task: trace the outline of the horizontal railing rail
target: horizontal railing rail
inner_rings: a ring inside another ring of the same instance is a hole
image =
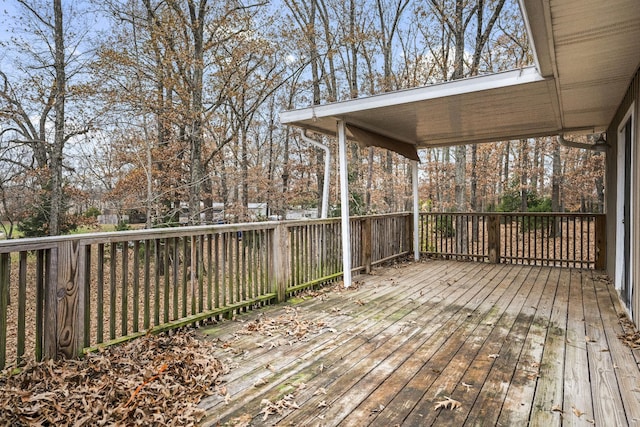
[[[606,244],[605,214],[575,213],[438,213],[430,212],[420,214],[419,228],[421,253],[431,256],[443,257],[452,259],[554,266],[599,269],[604,269]]]
[[[19,365],[31,359],[73,357],[97,347],[121,342],[141,335],[205,321],[282,300],[304,288],[339,279],[342,273],[341,223],[338,219],[293,221],[154,229],[0,241],[0,367]],[[366,217],[353,217],[350,221],[353,270],[368,271],[371,265],[406,254],[411,246],[411,215],[403,213]]]

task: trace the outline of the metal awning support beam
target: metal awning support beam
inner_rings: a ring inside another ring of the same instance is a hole
[[[419,163],[419,157],[415,145],[401,141],[373,132],[361,128],[351,124],[347,124],[348,131],[354,136],[357,141],[366,146],[374,146],[393,151],[411,160],[418,161]]]
[[[339,152],[339,162],[341,209],[342,252],[343,258],[343,279],[345,288],[350,287],[352,283],[351,266],[350,224],[349,215],[349,195],[348,182],[347,159],[347,142],[345,121],[339,119],[337,123],[337,128]]]

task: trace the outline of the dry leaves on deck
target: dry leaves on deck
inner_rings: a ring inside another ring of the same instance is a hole
[[[297,341],[305,340],[309,335],[322,333],[326,331],[336,333],[335,329],[327,327],[326,323],[320,320],[312,321],[306,320],[299,317],[299,310],[296,308],[284,307],[284,313],[275,317],[259,316],[254,320],[247,323],[244,328],[239,334],[246,335],[256,333],[264,336],[276,338],[282,338],[284,341],[276,339],[272,340],[269,348],[277,347],[282,344],[290,344]],[[266,343],[256,343],[260,347],[264,347]]]
[[[20,373],[12,375],[7,371],[0,374],[0,401],[4,403],[0,414],[0,425],[72,425],[76,426],[97,425],[193,425],[202,418],[203,414],[196,406],[204,395],[213,393],[219,376],[226,372],[225,366],[211,355],[211,344],[196,339],[194,330],[183,330],[170,335],[148,336],[86,356],[83,360],[49,361],[25,366]]]
[[[620,323],[623,329],[624,333],[619,335],[618,334],[618,338],[626,345],[632,349],[640,348],[640,332],[636,328],[634,324],[625,314],[620,314]]]
[[[269,415],[277,414],[282,415],[285,410],[292,409],[299,409],[299,405],[295,402],[295,398],[293,394],[288,394],[281,399],[275,402],[272,402],[266,398],[261,401],[262,411],[259,413],[263,415],[263,421],[266,421]]]

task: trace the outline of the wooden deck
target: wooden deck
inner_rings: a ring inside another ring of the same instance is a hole
[[[601,273],[585,270],[438,261],[429,261],[376,270],[369,276],[359,276],[357,290],[330,292],[239,316],[235,321],[221,322],[206,331],[219,357],[232,368],[215,394],[203,401],[201,407],[206,410],[205,425],[352,426],[454,426],[458,425],[545,426],[563,425],[608,426],[640,425],[640,373],[634,353],[617,336],[623,332],[618,318],[623,311],[613,289]],[[448,398],[455,400],[447,408],[435,409]]]

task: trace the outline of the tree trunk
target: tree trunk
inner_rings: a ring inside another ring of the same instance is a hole
[[[365,201],[365,205],[366,213],[370,214],[372,210],[371,207],[371,191],[373,179],[373,170],[374,154],[373,147],[369,147],[368,150],[367,178],[366,184]]]
[[[510,149],[510,141],[506,141],[504,152],[502,170],[501,187],[502,191],[500,191],[499,195],[499,199],[498,203],[501,203],[502,195],[509,186],[509,177]]]
[[[527,140],[524,139],[520,141],[520,185],[521,201],[520,212],[528,212],[528,190],[527,186],[528,176],[528,147]]]
[[[477,173],[477,146],[475,143],[471,148],[471,172],[470,195],[470,207],[472,212],[476,212],[478,207],[477,198],[477,184],[478,180]]]
[[[60,223],[63,210],[62,173],[63,150],[65,141],[65,107],[66,89],[65,56],[64,35],[63,16],[61,0],[54,0],[54,39],[55,47],[54,68],[56,77],[55,86],[55,92],[54,109],[55,113],[54,126],[54,143],[52,149],[50,162],[51,204],[49,216],[49,234],[53,236],[60,234]]]
[[[248,184],[249,177],[248,144],[247,138],[248,130],[246,127],[242,132],[241,137],[241,196],[242,200],[241,211],[241,221],[248,221],[249,217],[249,182]]]
[[[190,147],[190,156],[191,180],[189,188],[189,223],[194,224],[200,223],[200,213],[201,191],[203,175],[203,161],[202,157],[203,135],[203,116],[204,112],[203,103],[204,54],[204,35],[206,6],[207,0],[201,0],[197,7],[193,0],[189,0],[188,5],[191,30],[193,38],[193,70],[191,86],[191,104],[190,108],[191,120],[189,137]]]
[[[386,176],[385,185],[385,203],[387,207],[387,212],[393,212],[394,202],[395,197],[394,190],[393,162],[392,151],[386,151],[386,157],[385,168],[384,168]]]
[[[540,139],[536,138],[534,145],[533,162],[531,180],[530,185],[530,189],[533,194],[538,195],[539,193],[539,184],[540,178],[539,180],[540,172],[540,156],[541,148]]]
[[[466,205],[466,159],[467,155],[466,150],[466,146],[462,145],[456,147],[455,152],[456,156],[455,181],[455,194],[456,212],[464,212],[467,210]],[[467,244],[467,223],[459,215],[456,227],[457,252],[465,255],[468,249]]]
[[[470,206],[471,212],[478,212],[477,199],[477,144],[473,144],[471,148],[472,159],[471,160],[471,172],[470,195]],[[474,242],[478,240],[479,234],[479,230],[478,217],[472,215],[472,238]]]
[[[554,137],[553,145],[552,176],[552,212],[561,212],[561,207],[560,198],[561,180],[562,172],[561,168],[560,145]],[[560,224],[557,217],[553,225],[553,234],[557,236],[560,234]]]

